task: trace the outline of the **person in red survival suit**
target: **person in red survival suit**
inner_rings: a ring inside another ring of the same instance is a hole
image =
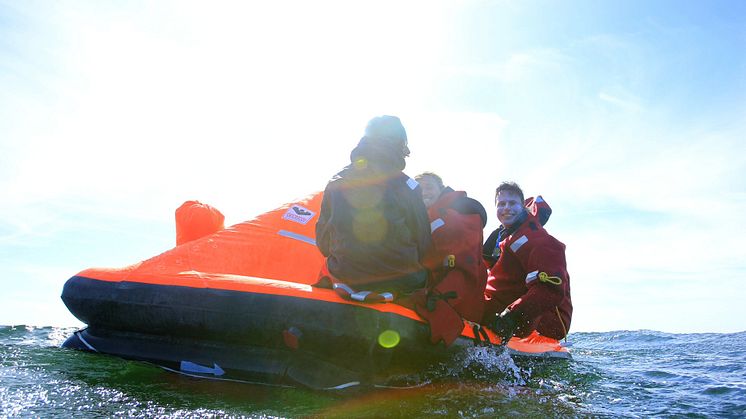
[[[565,337],[569,331],[572,313],[569,278],[566,266],[565,245],[550,235],[543,227],[552,211],[540,196],[525,200],[521,188],[513,182],[503,182],[496,190],[497,217],[502,225],[490,235],[483,248],[483,257],[490,269],[485,292],[485,313],[483,324],[490,326],[505,342],[513,336],[526,337],[535,329],[540,335],[560,340]]]
[[[445,187],[442,180],[436,173],[425,172],[414,177],[422,187],[424,204],[428,207],[428,214],[431,224],[431,233],[433,245],[422,262],[431,274],[427,288],[419,291],[413,295],[416,311],[429,322],[431,333],[431,342],[436,343],[442,339],[446,345],[450,345],[460,334],[463,328],[463,318],[475,322],[480,322],[483,316],[484,294],[487,277],[487,270],[483,264],[481,255],[483,235],[483,229],[486,224],[487,215],[483,206],[464,192]]]

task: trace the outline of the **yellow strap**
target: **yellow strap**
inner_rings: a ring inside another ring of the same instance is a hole
[[[538,279],[542,282],[558,285],[562,284],[562,280],[560,277],[554,276],[550,276],[546,273],[541,271],[538,275]]]
[[[568,333],[563,321],[560,313],[557,306],[555,306],[555,310],[563,330],[565,343],[566,341],[567,343],[567,335]]]

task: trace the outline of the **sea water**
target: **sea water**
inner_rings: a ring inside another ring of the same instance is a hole
[[[573,360],[524,360],[512,358],[500,348],[472,348],[446,364],[436,365],[421,374],[418,381],[426,384],[410,389],[377,389],[341,394],[294,388],[276,387],[196,379],[169,372],[149,364],[60,348],[61,343],[75,330],[71,328],[0,326],[0,417],[309,417],[629,417],[746,417],[746,332],[730,334],[673,334],[650,331],[627,331],[571,334]]]

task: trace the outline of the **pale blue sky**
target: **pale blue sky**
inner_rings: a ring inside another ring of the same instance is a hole
[[[496,184],[508,178],[520,183],[528,195],[542,194],[555,210],[547,229],[567,245],[575,310],[573,331],[652,329],[670,332],[729,332],[746,330],[746,248],[741,241],[746,232],[746,81],[746,1],[631,1],[299,2],[272,4],[225,2],[0,1],[0,277],[6,290],[0,295],[0,324],[78,325],[58,298],[65,280],[86,267],[128,265],[166,250],[174,243],[173,211],[186,199],[198,199],[220,208],[230,225],[323,187],[327,179],[344,165],[368,118],[385,113],[400,115],[410,136],[409,175],[434,169],[455,189],[464,189],[489,208],[489,231],[497,225],[491,198]]]

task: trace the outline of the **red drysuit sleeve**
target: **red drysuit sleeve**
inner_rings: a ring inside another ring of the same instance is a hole
[[[532,237],[516,253],[528,275],[527,292],[510,306],[511,311],[516,310],[523,315],[526,320],[531,322],[547,311],[560,304],[564,297],[568,284],[569,276],[566,269],[565,245],[547,234],[543,237]],[[544,272],[550,276],[560,278],[562,282],[558,284],[541,281],[538,277],[539,272]]]

